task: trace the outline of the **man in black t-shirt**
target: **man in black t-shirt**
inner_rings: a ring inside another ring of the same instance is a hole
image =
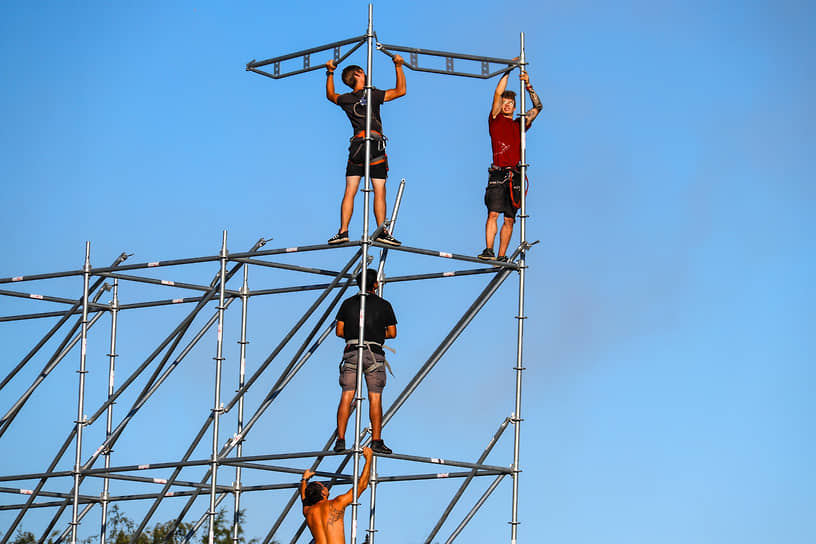
[[[360,179],[364,175],[365,157],[366,96],[365,90],[366,75],[361,67],[354,65],[347,66],[342,73],[342,81],[353,90],[349,93],[339,94],[335,92],[333,73],[336,67],[332,59],[327,64],[326,98],[343,109],[351,123],[354,133],[349,150],[349,156],[346,172],[346,186],[341,206],[341,219],[339,232],[327,241],[330,245],[349,241],[348,230],[354,206],[354,200]],[[386,213],[386,182],[388,165],[380,113],[380,104],[406,95],[406,82],[402,66],[403,58],[396,54],[393,59],[396,75],[396,87],[385,91],[375,88],[371,89],[371,104],[372,108],[370,154],[370,176],[374,191],[374,213],[378,226],[384,222]],[[376,240],[395,247],[402,244],[384,230]]]
[[[378,286],[376,270],[368,269],[366,273],[366,297],[364,330],[363,369],[369,395],[369,412],[372,436],[371,449],[378,453],[389,454],[393,452],[382,441],[382,392],[386,382],[385,368],[387,364],[382,346],[385,340],[396,337],[396,319],[391,303],[373,293]],[[361,293],[344,300],[336,317],[336,335],[347,340],[340,368],[341,397],[337,412],[337,440],[333,450],[339,452],[345,450],[345,433],[356,386],[356,371],[358,359],[359,322]],[[357,277],[358,286],[362,285],[362,272]]]

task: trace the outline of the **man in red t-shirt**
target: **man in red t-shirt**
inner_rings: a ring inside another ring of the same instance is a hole
[[[515,108],[515,92],[506,89],[509,71],[500,78],[495,90],[489,120],[489,127],[493,156],[493,162],[489,170],[489,177],[484,199],[488,212],[485,229],[486,248],[477,258],[484,260],[507,261],[506,251],[510,241],[515,220],[516,211],[520,206],[520,202],[515,202],[511,195],[511,182],[520,187],[522,183],[519,166],[521,151],[520,118],[513,119]],[[525,115],[527,130],[542,108],[541,102],[530,83],[528,74],[522,70],[519,76],[530,96],[533,106]],[[498,227],[499,214],[504,214],[504,221],[500,231],[498,257],[494,253],[493,248]]]

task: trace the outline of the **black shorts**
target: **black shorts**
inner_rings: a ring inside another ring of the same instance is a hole
[[[377,164],[370,164],[370,177],[376,179],[387,179],[388,169],[388,163],[386,156],[382,161]],[[345,176],[364,176],[365,165],[348,161]]]
[[[378,179],[387,179],[388,166],[386,150],[386,138],[374,136],[370,143],[370,152],[369,156],[370,166],[370,177]],[[364,176],[365,164],[365,156],[366,140],[358,135],[350,140],[348,161],[346,171],[346,176]]]
[[[508,183],[505,181],[506,177],[506,171],[499,169],[490,172],[488,184],[485,190],[484,202],[489,212],[503,213],[505,217],[515,218],[517,209],[513,204]],[[517,185],[520,181],[520,172],[513,170],[513,180]]]

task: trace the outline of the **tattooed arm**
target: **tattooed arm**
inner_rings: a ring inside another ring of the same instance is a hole
[[[529,127],[538,114],[543,108],[542,104],[537,94],[529,82],[529,75],[525,72],[521,72],[520,77],[521,81],[523,81],[533,104],[533,108],[526,113],[526,126]]]

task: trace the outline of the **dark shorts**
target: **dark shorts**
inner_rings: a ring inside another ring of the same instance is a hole
[[[370,177],[376,179],[387,179],[388,171],[388,162],[386,157],[381,163],[370,165]],[[345,176],[364,176],[365,164],[359,164],[348,161]]]
[[[356,369],[350,368],[344,363],[349,362],[353,364],[357,361],[358,350],[356,349],[345,352],[340,367],[339,383],[343,391],[355,390],[356,386]],[[369,393],[382,393],[386,383],[386,378],[385,365],[371,372],[364,372],[364,375],[367,387]],[[382,363],[385,359],[385,355],[374,353],[374,360],[372,360],[371,355],[366,348],[363,353],[364,367],[364,371],[375,361]]]
[[[386,150],[386,141],[381,138],[376,138],[370,142],[370,177],[378,179],[387,179],[388,165]],[[351,139],[349,149],[349,154],[346,172],[346,176],[364,176],[365,163],[365,139],[356,137]]]
[[[506,217],[515,218],[517,210],[511,199],[509,187],[507,182],[502,182],[506,177],[506,172],[502,170],[495,170],[490,172],[488,184],[485,190],[484,202],[488,210],[492,212],[502,213]],[[513,171],[514,182],[519,183],[520,177],[520,172]]]

